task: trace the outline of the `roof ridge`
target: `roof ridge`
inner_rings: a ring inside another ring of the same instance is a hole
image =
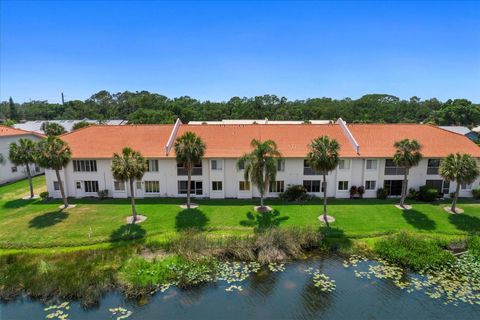
[[[22,129],[12,127],[0,124],[0,127],[6,128],[6,129],[14,131],[19,131],[25,134],[31,134],[42,137],[45,137],[45,135],[34,131],[30,131]]]

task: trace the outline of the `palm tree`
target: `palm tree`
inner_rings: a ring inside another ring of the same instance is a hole
[[[59,138],[55,136],[49,136],[48,138],[41,141],[37,143],[37,161],[40,166],[50,169],[55,170],[56,175],[59,186],[63,200],[64,204],[64,208],[68,208],[68,201],[65,192],[64,188],[59,171],[63,169],[68,163],[71,159],[71,150],[67,143],[63,141]]]
[[[118,180],[123,182],[127,181],[129,183],[130,191],[130,195],[132,210],[132,223],[134,224],[137,219],[137,214],[135,204],[134,183],[135,179],[141,180],[144,174],[147,169],[147,162],[145,158],[138,152],[133,150],[129,147],[124,147],[121,155],[114,153],[112,163],[111,170],[114,178]]]
[[[30,193],[30,197],[33,198],[34,194],[32,180],[32,176],[30,170],[30,164],[35,163],[36,159],[35,157],[36,151],[36,143],[29,139],[25,139],[21,138],[23,139],[19,139],[18,144],[15,142],[11,143],[9,147],[9,158],[12,163],[17,166],[26,166],[27,176],[29,180]]]
[[[440,167],[439,171],[441,176],[448,181],[453,181],[457,184],[454,198],[452,203],[451,210],[454,213],[456,213],[456,206],[458,198],[460,188],[461,184],[469,184],[473,182],[480,174],[476,161],[472,156],[468,154],[463,154],[457,153],[455,154],[451,154],[441,161]]]
[[[337,167],[339,160],[339,154],[340,146],[337,140],[331,139],[327,136],[323,136],[313,139],[312,141],[308,146],[310,150],[307,155],[307,162],[311,168],[321,173],[323,177],[323,181],[322,184],[324,201],[323,202],[323,215],[325,223],[329,228],[329,224],[327,218],[327,184],[326,177],[328,173]]]
[[[190,202],[191,186],[191,177],[194,165],[201,162],[205,152],[206,146],[202,139],[193,132],[188,131],[181,136],[176,139],[174,146],[175,151],[176,155],[176,159],[177,163],[180,163],[187,172],[188,176],[187,189],[187,208],[190,209],[191,201]]]
[[[410,168],[417,166],[422,158],[422,155],[420,151],[422,147],[416,140],[403,139],[403,140],[395,142],[393,147],[397,148],[393,157],[393,161],[397,167],[401,167],[405,169],[404,176],[404,180],[402,186],[402,191],[400,203],[400,207],[404,208],[404,204],[408,187],[407,189],[408,181],[408,176]]]
[[[244,165],[244,177],[245,181],[250,181],[256,186],[260,193],[260,202],[261,200],[259,211],[265,211],[264,200],[264,196],[269,186],[270,181],[275,181],[277,170],[277,163],[281,156],[280,152],[278,151],[276,143],[272,140],[261,141],[256,139],[253,139],[250,144],[253,149],[253,151],[242,156],[237,162],[237,167],[239,167],[242,162]]]

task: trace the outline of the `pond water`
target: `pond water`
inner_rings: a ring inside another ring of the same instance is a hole
[[[267,268],[253,274],[243,281],[234,283],[220,281],[197,288],[185,290],[171,287],[163,292],[159,291],[141,304],[125,300],[120,293],[106,294],[97,307],[85,310],[76,302],[46,310],[47,305],[23,297],[12,302],[0,304],[0,320],[33,319],[46,319],[50,313],[50,319],[223,319],[397,319],[480,319],[480,305],[461,301],[452,302],[443,297],[434,298],[426,294],[426,290],[411,290],[399,288],[391,279],[384,279],[373,276],[361,276],[362,272],[367,272],[375,262],[361,262],[356,266],[345,267],[343,259],[332,257],[291,263],[272,272]],[[325,275],[335,281],[333,291],[323,291],[313,283],[314,271]],[[233,288],[227,291],[232,284],[241,286],[240,290]],[[414,278],[418,276],[410,274],[406,278]]]

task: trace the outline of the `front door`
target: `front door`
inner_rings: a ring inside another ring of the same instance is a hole
[[[389,196],[401,196],[402,192],[403,180],[385,180],[384,183],[384,190],[385,188]]]

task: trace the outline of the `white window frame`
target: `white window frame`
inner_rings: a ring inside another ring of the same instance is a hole
[[[138,190],[142,190],[142,181],[136,181],[136,188],[134,189]]]
[[[87,193],[98,193],[99,189],[100,191],[98,180],[85,180],[84,182],[83,180],[84,188],[84,192]],[[96,184],[96,191],[88,191],[88,189],[95,189],[94,187]],[[91,185],[89,185],[87,189],[87,186],[89,184]]]
[[[370,191],[376,190],[376,182],[378,181],[374,180],[366,180],[365,183],[365,190]],[[372,184],[371,183],[373,182],[374,185],[373,188],[370,186],[371,187],[367,187],[368,183]]]
[[[337,190],[340,191],[349,191],[349,181],[347,180],[341,180],[337,182]],[[340,184],[342,184],[342,188],[340,188]],[[346,183],[346,188],[345,186]]]
[[[460,189],[466,191],[472,190],[472,184],[468,184],[462,183]]]
[[[279,180],[275,181],[271,181],[269,185],[269,192],[272,193],[279,193],[284,192],[284,187],[285,185],[284,180]]]
[[[60,185],[59,181],[53,181],[53,187],[54,191],[60,191]]]
[[[238,187],[239,185],[239,191],[242,192],[249,192],[251,190],[251,186],[250,181],[249,181],[241,180],[243,181],[239,181]],[[243,190],[242,187],[242,183],[243,185]]]
[[[222,161],[223,160],[216,159],[212,159],[211,162],[211,170],[218,171],[219,171],[223,170]]]
[[[366,170],[377,170],[378,168],[378,160],[376,159],[367,159],[366,162]],[[369,161],[372,165],[374,163],[375,165],[369,168]]]
[[[126,185],[125,181],[115,180],[114,183],[114,191],[117,192],[125,192],[126,190]],[[123,187],[122,189],[116,188],[119,186],[122,185]]]
[[[351,162],[350,159],[341,159],[340,161],[339,159],[338,169],[341,170],[349,170],[351,166]]]
[[[158,159],[149,159],[147,162],[148,165],[147,170],[149,172],[158,172],[159,170],[159,163]]]
[[[223,191],[223,181],[212,181],[212,191],[215,192],[219,192]],[[216,188],[214,187],[216,184]],[[221,186],[220,187],[220,188],[217,187]]]
[[[160,184],[158,180],[147,180],[149,181],[144,181],[145,187],[145,193],[150,194],[156,194],[160,193]],[[154,191],[149,191],[150,187],[153,187]]]
[[[277,171],[280,172],[284,172],[285,170],[285,160],[283,159],[277,159]]]

